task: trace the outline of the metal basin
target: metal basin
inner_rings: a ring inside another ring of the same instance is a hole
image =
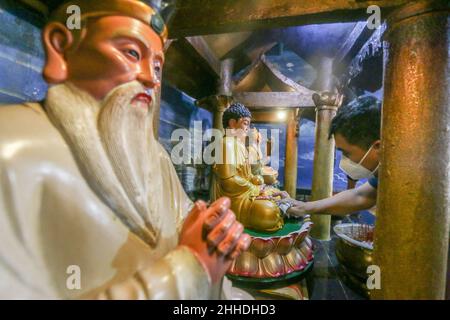
[[[367,267],[373,264],[373,226],[349,223],[347,224],[339,224],[334,227],[334,231],[339,238],[336,244],[336,255],[339,262],[343,268],[344,277],[350,284],[352,286],[365,295],[370,296],[366,286],[367,276]]]

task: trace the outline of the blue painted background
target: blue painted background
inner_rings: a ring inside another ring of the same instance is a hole
[[[315,123],[306,119],[302,119],[300,123],[300,132],[298,140],[298,166],[297,189],[307,190],[311,190],[312,183],[315,137]],[[285,155],[286,133],[286,125],[280,124],[255,124],[255,127],[259,129],[265,129],[269,132],[275,129],[279,130],[279,162],[280,166],[279,171],[279,180],[282,185],[284,182],[284,169]],[[336,152],[334,174],[334,180],[333,187],[335,192],[345,190],[347,186],[347,181],[346,176],[339,168],[339,163],[341,156],[341,152]]]
[[[15,1],[11,0],[0,0],[0,104],[19,103],[25,101],[39,101],[44,99],[48,87],[41,75],[44,64],[45,54],[41,44],[41,31],[42,21]],[[193,120],[202,120],[205,127],[211,127],[211,117],[210,113],[195,106],[193,99],[164,83],[162,90],[160,135],[162,144],[170,150],[170,136],[172,131],[177,128],[189,128]]]
[[[5,103],[14,103],[26,100],[36,101],[40,100],[44,97],[47,87],[41,76],[41,70],[43,66],[44,57],[44,53],[41,45],[40,24],[39,18],[21,7],[17,1],[5,0],[0,0],[0,102]]]

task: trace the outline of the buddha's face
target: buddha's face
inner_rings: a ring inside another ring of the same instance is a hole
[[[251,122],[251,118],[247,117],[242,117],[244,118],[239,118],[238,120],[234,119],[230,119],[229,124],[229,128],[232,129],[237,130],[241,130],[247,134],[249,133]]]
[[[120,85],[134,81],[139,81],[146,89],[153,89],[160,85],[162,68],[164,60],[163,47],[161,39],[149,26],[138,20],[130,17],[114,16],[107,16],[88,20],[87,26],[76,36],[80,39],[75,39],[71,32],[60,23],[50,23],[44,30],[44,42],[47,54],[47,63],[43,73],[50,85],[69,81],[89,93],[98,100],[102,100],[107,94]],[[151,103],[151,95],[144,92],[135,98]]]
[[[229,122],[229,126],[227,129],[227,135],[231,135],[236,136],[244,141],[247,136],[248,136],[250,132],[251,118],[247,117],[242,117],[244,118],[239,118],[238,120],[234,119],[230,119]]]

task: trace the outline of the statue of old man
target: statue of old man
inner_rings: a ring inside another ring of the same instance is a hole
[[[43,74],[50,86],[44,102],[0,107],[0,299],[63,299],[70,298],[131,299],[205,299],[213,297],[213,292],[233,260],[248,246],[249,240],[241,224],[236,221],[228,199],[221,198],[209,207],[203,202],[192,203],[183,191],[169,157],[153,135],[153,114],[164,61],[164,43],[167,38],[167,28],[157,6],[149,1],[127,0],[92,1],[80,0],[64,3],[55,10],[43,30],[43,41],[47,58]],[[81,28],[72,30],[67,27],[68,7],[75,4],[81,9]]]

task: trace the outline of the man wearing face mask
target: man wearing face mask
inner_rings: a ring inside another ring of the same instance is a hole
[[[339,109],[336,116],[332,122],[330,130],[330,138],[334,136],[337,149],[343,152],[339,168],[353,180],[369,179],[366,183],[354,189],[347,190],[329,198],[310,202],[302,202],[291,199],[284,193],[280,194],[284,199],[280,201],[291,206],[286,212],[292,216],[302,216],[306,214],[328,214],[342,216],[358,211],[371,209],[376,205],[378,181],[377,174],[379,163],[379,155],[381,143],[380,138],[381,112],[381,103],[374,97],[364,96],[356,99]]]

